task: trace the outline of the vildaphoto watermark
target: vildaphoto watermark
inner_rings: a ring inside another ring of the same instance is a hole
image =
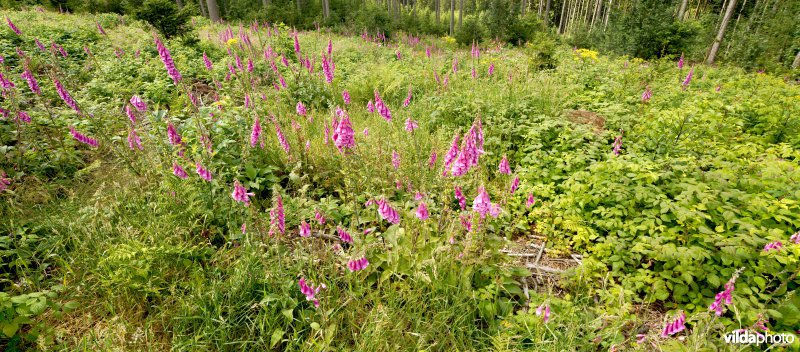
[[[792,345],[797,339],[795,335],[791,333],[781,333],[773,334],[768,332],[760,333],[756,333],[745,330],[738,330],[724,335],[724,342],[730,344],[761,344],[784,345]]]

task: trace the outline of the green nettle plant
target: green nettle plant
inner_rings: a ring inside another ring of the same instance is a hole
[[[322,31],[301,32],[280,24],[221,25],[189,20],[172,2],[147,1],[140,11],[155,28],[108,14],[94,17],[34,11],[8,11],[0,35],[2,49],[0,143],[0,344],[16,349],[328,350],[513,350],[720,349],[729,332],[790,333],[800,327],[800,220],[799,88],[771,75],[692,64],[690,59],[645,61],[562,47],[549,35],[536,35],[539,21],[531,16],[487,34],[468,17],[456,40],[471,45],[470,52],[451,39],[386,34],[388,23],[379,18],[359,37],[342,37]],[[483,35],[540,41],[518,48],[480,43]],[[486,10],[496,23],[518,5],[502,3]],[[169,39],[186,33],[209,33],[197,43]]]

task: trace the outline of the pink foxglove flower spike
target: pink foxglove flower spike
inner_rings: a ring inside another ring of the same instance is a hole
[[[275,207],[270,211],[270,223],[271,227],[276,227],[281,234],[285,234],[285,217],[282,198],[280,194],[277,194]],[[271,229],[269,234],[272,234],[273,229]]]
[[[309,223],[308,224],[305,220],[303,221],[302,221],[299,227],[299,233],[300,237],[309,237],[311,234],[311,227]]]
[[[235,201],[243,203],[248,206],[250,203],[249,197],[254,196],[254,193],[248,193],[244,186],[241,185],[237,179],[234,185],[234,189],[232,193],[232,197]]]
[[[178,177],[182,179],[184,179],[188,178],[188,174],[185,171],[181,166],[174,162],[173,165],[173,174]]]
[[[685,312],[682,312],[674,321],[667,323],[662,331],[661,337],[664,338],[671,336],[677,333],[686,329],[685,324],[686,317]]]
[[[424,202],[420,202],[420,203],[416,212],[416,216],[421,220],[427,220],[429,217],[429,213],[426,205]]]
[[[362,270],[368,267],[369,262],[366,257],[361,257],[363,258],[352,260],[350,260],[347,265],[349,271],[353,272]]]

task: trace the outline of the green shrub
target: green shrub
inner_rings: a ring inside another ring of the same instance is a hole
[[[145,21],[150,24],[155,28],[167,39],[178,36],[185,36],[191,33],[189,23],[191,16],[190,8],[179,9],[173,1],[167,0],[148,0],[135,9],[135,15],[137,19]]]
[[[467,16],[464,20],[462,26],[456,31],[455,36],[457,42],[463,45],[470,45],[475,42],[479,43],[482,42],[484,35],[484,29],[481,25],[477,16]]]

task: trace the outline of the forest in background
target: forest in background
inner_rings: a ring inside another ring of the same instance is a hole
[[[423,34],[452,37],[464,46],[474,42],[499,41],[513,44],[562,42],[573,47],[646,59],[685,56],[689,62],[726,63],[752,70],[765,70],[778,73],[789,72],[800,64],[800,1],[794,0],[555,0],[401,0],[145,0],[0,0],[2,7],[43,6],[54,10],[99,13],[110,12],[122,14],[147,12],[187,19],[193,15],[202,15],[212,20],[233,23],[259,21],[282,23],[301,31],[326,25],[343,34],[380,34],[390,37],[398,31],[413,35]]]

